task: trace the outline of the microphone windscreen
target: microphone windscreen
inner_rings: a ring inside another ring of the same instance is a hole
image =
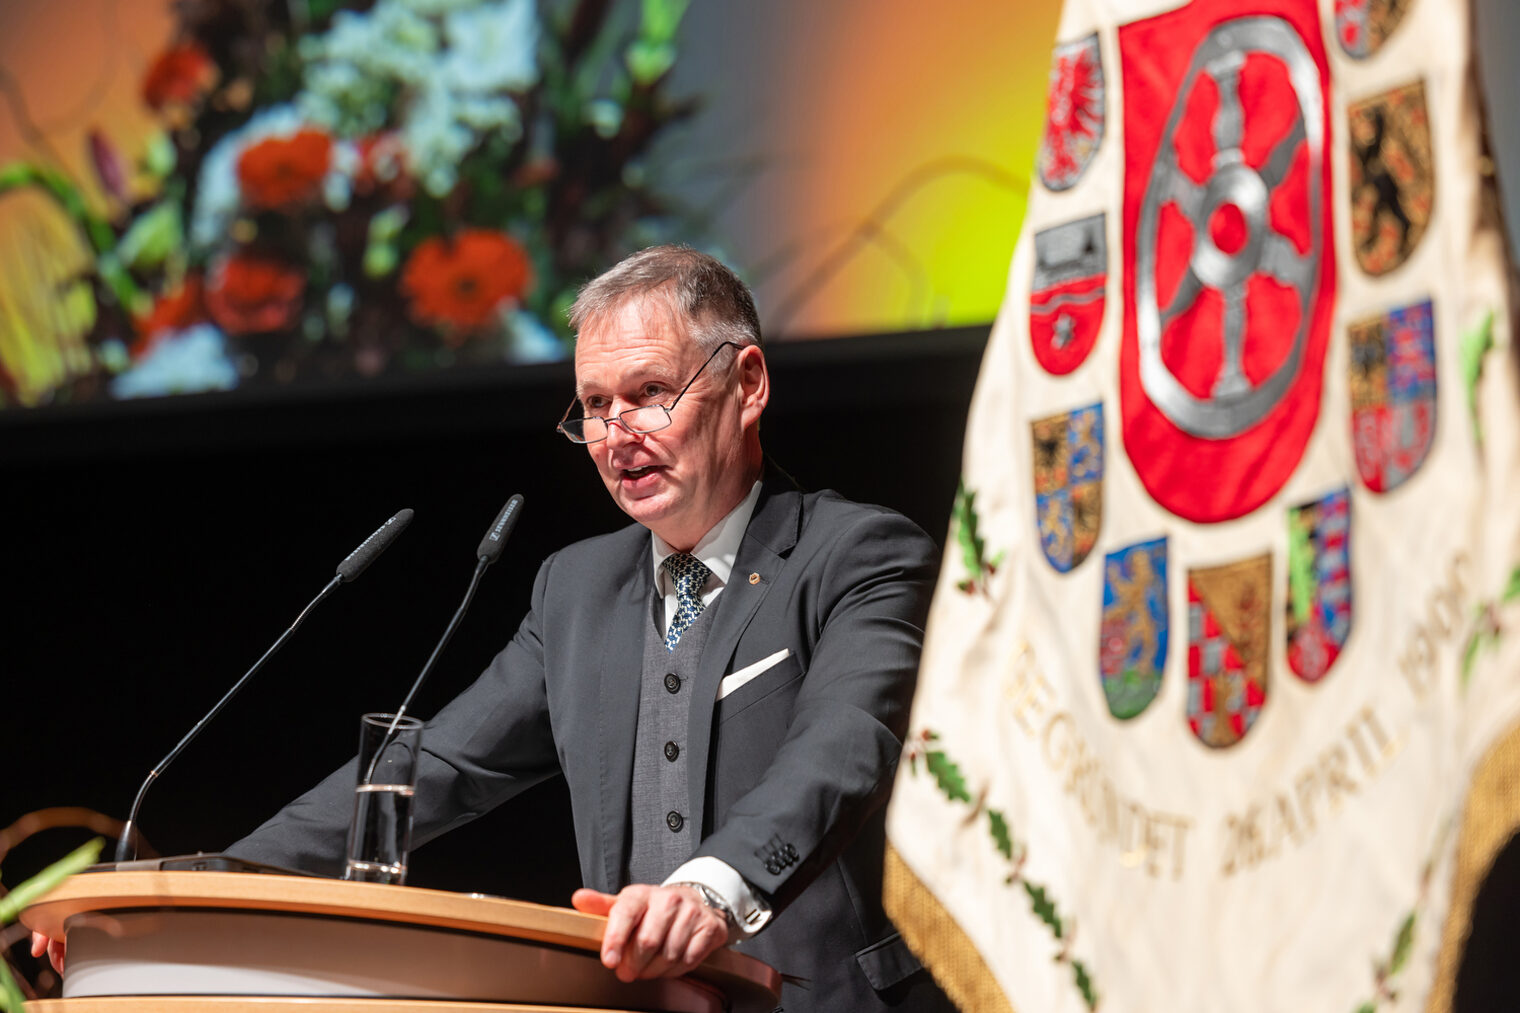
[[[501,510],[491,527],[483,538],[477,550],[477,559],[483,559],[488,563],[494,563],[501,553],[505,544],[515,525],[524,500],[522,494],[514,494]]]
[[[390,518],[337,565],[337,575],[345,581],[354,581],[373,561],[409,525],[414,513],[408,508],[400,511]]]

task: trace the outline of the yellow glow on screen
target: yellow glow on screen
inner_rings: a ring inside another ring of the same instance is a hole
[[[809,177],[795,204],[795,220],[824,230],[829,238],[801,270],[815,273],[820,255],[849,246],[852,252],[842,263],[824,263],[834,274],[813,284],[813,292],[785,326],[793,334],[853,333],[991,321],[1002,298],[1042,124],[1049,55],[1059,11],[1059,0],[926,5],[914,0],[882,0],[878,3],[849,5],[834,21],[837,59],[817,68],[813,104],[803,126],[802,150],[830,152],[826,171]]]

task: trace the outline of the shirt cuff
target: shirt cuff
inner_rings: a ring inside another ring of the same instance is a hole
[[[725,901],[735,916],[737,930],[744,939],[753,936],[769,922],[773,913],[769,905],[759,898],[740,874],[725,862],[712,856],[699,856],[688,861],[675,870],[661,885],[695,882],[711,889]]]

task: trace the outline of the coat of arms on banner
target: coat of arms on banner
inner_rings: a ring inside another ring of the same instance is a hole
[[[1264,555],[1222,566],[1189,570],[1188,580],[1189,636],[1187,717],[1190,729],[1207,746],[1223,749],[1240,741],[1254,724],[1267,697],[1271,583],[1271,556]]]
[[[1351,157],[1349,162],[1353,244],[1359,266],[1370,276],[1385,274],[1406,261],[1423,237],[1433,209],[1435,186],[1430,128],[1423,83],[1418,81],[1350,105],[1347,112]]]
[[[1368,489],[1381,493],[1397,488],[1419,469],[1432,445],[1437,419],[1433,305],[1428,300],[1350,325],[1350,377],[1353,441],[1359,475]]]
[[[1287,618],[1287,659],[1292,672],[1307,682],[1317,682],[1334,665],[1350,634],[1352,621],[1352,587],[1350,571],[1350,493],[1344,488],[1315,501],[1289,510]]]
[[[1376,53],[1401,22],[1412,0],[1335,0],[1336,35],[1343,50],[1353,58],[1364,59]]]
[[[1097,340],[1105,306],[1107,269],[1105,215],[1100,214],[1045,229],[1034,234],[1035,262],[1030,297],[1030,334],[1034,354],[1042,366],[1054,375],[1064,375],[1076,369],[1087,357]]]
[[[1229,0],[1195,0],[1180,9],[1121,27],[1119,41],[1124,78],[1124,330],[1118,367],[1123,439],[1129,457],[1150,495],[1164,508],[1187,519],[1209,524],[1254,511],[1280,489],[1300,460],[1318,417],[1335,284],[1328,148],[1328,69],[1316,4],[1300,0],[1263,0],[1247,17]]]
[[[1108,707],[1114,717],[1127,720],[1143,712],[1159,691],[1167,655],[1168,639],[1167,546],[1165,537],[1135,544],[1106,555],[1105,562],[1099,661],[1100,677]]]
[[[1096,543],[1101,521],[1103,462],[1103,409],[1101,403],[1032,422],[1034,486],[1037,524],[1041,546],[1048,561],[1058,572],[1067,573],[1086,559]]]
[[[1100,146],[1104,132],[1104,107],[1106,92],[1098,37],[1095,33],[1082,39],[1055,47],[1049,79],[1045,128],[1037,158],[1039,179],[1051,191],[1067,190],[1080,179]]]

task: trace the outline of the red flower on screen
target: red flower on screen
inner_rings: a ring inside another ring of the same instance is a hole
[[[220,261],[213,269],[205,295],[205,302],[214,321],[229,335],[277,331],[291,327],[299,316],[306,281],[303,271],[271,257],[239,252]]]
[[[520,244],[500,232],[483,229],[464,229],[451,238],[435,237],[422,241],[410,255],[401,275],[401,289],[407,298],[410,315],[417,323],[437,327],[447,344],[459,345],[469,333],[489,323],[504,300],[520,298],[532,284],[532,270],[528,255]]]
[[[135,321],[137,336],[130,350],[133,358],[139,358],[148,352],[162,338],[168,334],[186,329],[206,319],[203,286],[200,276],[192,274],[184,279],[180,286],[159,296],[149,311],[137,317]]]
[[[190,106],[195,104],[214,88],[219,78],[219,69],[203,47],[191,40],[175,44],[158,56],[149,67],[142,86],[142,96],[145,103],[157,113],[171,106]]]
[[[289,137],[270,137],[248,147],[239,157],[236,172],[245,202],[250,207],[263,210],[287,208],[304,203],[316,197],[331,163],[333,142],[329,136],[318,130],[306,128]]]

